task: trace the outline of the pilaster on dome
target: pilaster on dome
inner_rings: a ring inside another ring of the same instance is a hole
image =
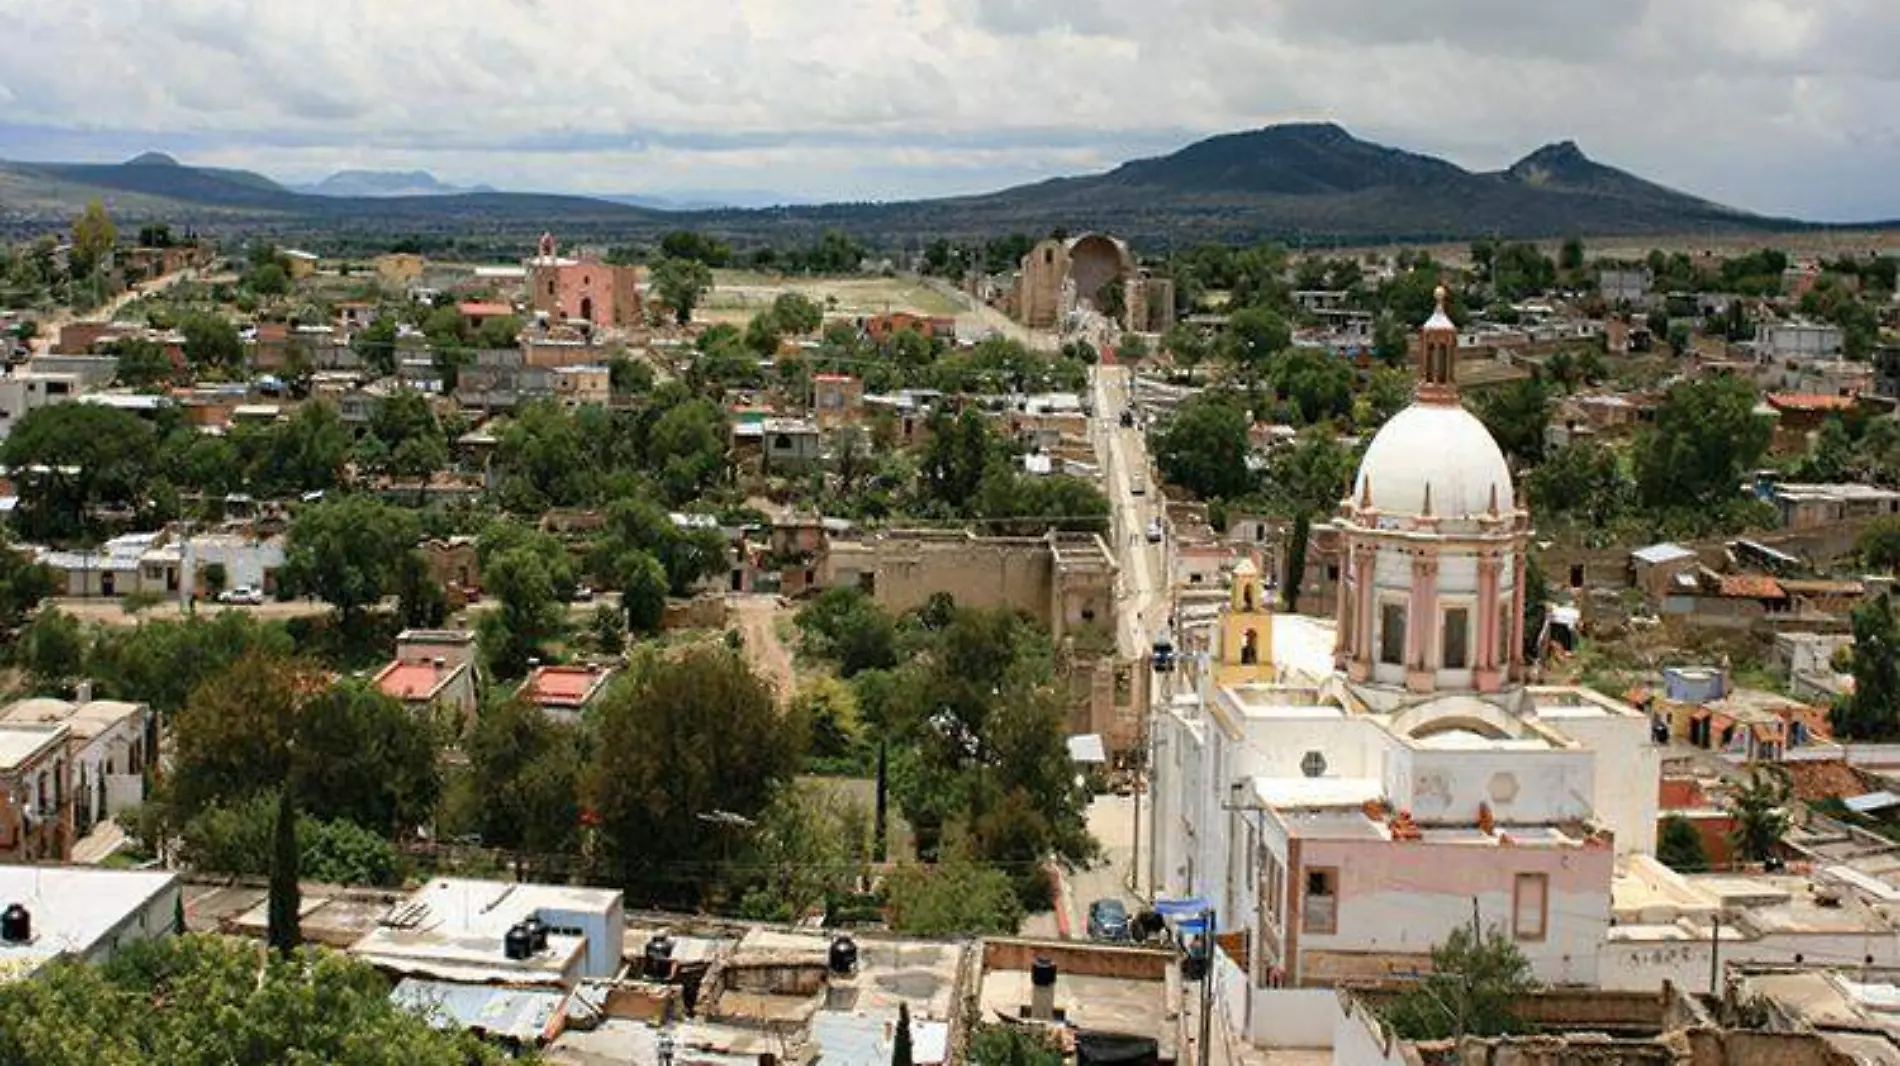
[[[1419,403],[1455,405],[1459,402],[1455,378],[1457,338],[1457,327],[1448,313],[1449,290],[1441,284],[1435,291],[1436,309],[1420,330],[1421,367],[1416,397]]]

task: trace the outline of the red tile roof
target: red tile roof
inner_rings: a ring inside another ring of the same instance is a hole
[[[494,302],[464,302],[458,305],[459,314],[469,317],[498,317],[514,314],[513,306],[507,304]]]
[[[1787,393],[1770,393],[1766,398],[1767,402],[1778,409],[1808,411],[1849,411],[1858,405],[1855,397],[1815,393]]]
[[[586,705],[604,684],[610,674],[608,670],[579,666],[545,666],[534,670],[522,687],[521,694],[536,705],[579,708]]]
[[[454,673],[454,667],[437,668],[432,662],[391,662],[374,679],[380,690],[393,698],[404,701],[426,700],[432,698]]]
[[[1726,575],[1721,580],[1721,596],[1731,598],[1766,599],[1783,599],[1787,594],[1773,578],[1763,575]]]

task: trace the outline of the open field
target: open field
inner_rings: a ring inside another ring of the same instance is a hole
[[[696,320],[742,324],[767,306],[781,293],[798,292],[822,306],[828,315],[855,317],[901,311],[927,315],[955,315],[965,308],[946,294],[916,279],[900,277],[804,277],[772,275],[749,271],[715,270],[715,287],[696,311]]]

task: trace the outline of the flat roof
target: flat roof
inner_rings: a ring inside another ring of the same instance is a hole
[[[397,972],[454,981],[482,982],[517,980],[533,983],[558,982],[585,949],[585,937],[550,933],[547,950],[524,960],[507,959],[501,947],[507,930],[529,915],[549,911],[601,913],[620,905],[621,892],[564,886],[437,878],[391,909],[384,921],[356,942],[351,952],[371,964]]]
[[[64,724],[20,723],[0,724],[0,772],[18,769],[48,749],[62,744],[71,731]]]
[[[0,905],[19,903],[29,911],[34,939],[23,945],[0,944],[0,982],[31,974],[40,964],[62,954],[86,955],[134,914],[179,881],[173,872],[112,870],[89,867],[0,865]]]
[[[595,695],[613,674],[612,669],[580,666],[544,666],[533,671],[522,687],[522,694],[535,704],[579,707]]]
[[[1358,807],[1370,801],[1381,799],[1385,792],[1383,782],[1376,778],[1342,778],[1338,777],[1298,778],[1254,777],[1252,781],[1256,799],[1264,806],[1277,809],[1291,808]]]
[[[462,664],[446,665],[439,668],[432,662],[413,662],[397,661],[389,664],[376,676],[376,684],[381,691],[396,699],[405,701],[427,699],[431,697],[462,668]]]
[[[0,724],[13,725],[48,724],[66,723],[75,737],[90,739],[125,719],[142,715],[146,708],[143,704],[112,700],[96,700],[78,704],[59,699],[42,697],[21,700],[0,709]]]

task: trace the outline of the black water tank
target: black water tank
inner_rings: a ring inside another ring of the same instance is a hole
[[[7,907],[0,915],[0,943],[20,944],[29,942],[32,938],[30,913],[23,905],[16,903]]]
[[[840,975],[850,974],[856,969],[859,952],[854,940],[849,935],[840,935],[831,942],[829,950],[829,968],[832,973]]]
[[[648,941],[645,951],[645,976],[650,980],[665,980],[671,976],[672,970],[673,943],[666,933],[658,933]]]
[[[1046,987],[1053,986],[1057,980],[1057,967],[1051,958],[1039,956],[1033,960],[1030,974],[1032,985],[1038,987]]]
[[[507,930],[504,939],[504,956],[511,960],[526,960],[534,955],[534,938],[526,923],[518,923]]]

